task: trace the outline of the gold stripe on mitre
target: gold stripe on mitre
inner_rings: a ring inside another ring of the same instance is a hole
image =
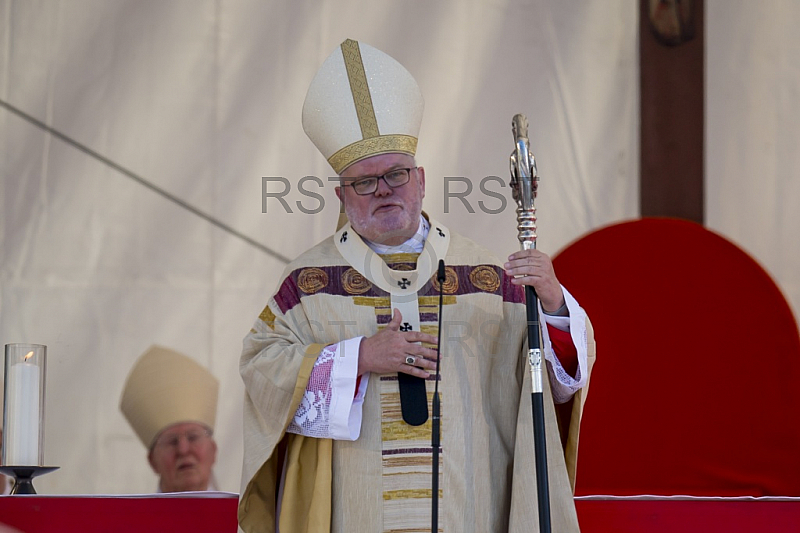
[[[341,45],[342,52],[359,123],[362,133],[362,137],[366,139],[379,136],[379,132],[373,104],[358,42],[347,38]]]
[[[386,153],[406,153],[415,156],[418,138],[407,135],[397,134],[399,135],[384,135],[362,139],[344,147],[327,159],[329,163],[337,174],[341,173],[344,169],[357,162],[366,158]]]

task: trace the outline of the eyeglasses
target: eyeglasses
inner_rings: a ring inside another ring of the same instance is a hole
[[[178,433],[160,437],[156,442],[155,447],[172,449],[176,450],[179,446],[181,438],[185,438],[189,446],[193,447],[197,446],[212,435],[212,431],[205,429],[193,429],[182,433]]]
[[[383,179],[386,184],[391,188],[397,188],[402,186],[409,182],[410,178],[410,171],[419,167],[412,167],[410,168],[400,168],[391,170],[385,174],[380,176],[359,178],[351,183],[345,184],[343,186],[352,186],[357,195],[369,195],[375,193],[378,187],[379,180]]]

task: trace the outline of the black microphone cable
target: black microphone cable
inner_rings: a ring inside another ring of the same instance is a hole
[[[431,514],[432,520],[432,533],[438,533],[439,476],[440,421],[440,401],[438,387],[440,374],[443,298],[443,286],[446,278],[444,261],[439,259],[437,278],[439,285],[438,335],[435,386],[432,402],[432,510]]]

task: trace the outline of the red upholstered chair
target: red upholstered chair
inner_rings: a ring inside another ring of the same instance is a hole
[[[800,339],[796,320],[776,284],[752,258],[729,241],[695,223],[670,219],[644,219],[610,226],[591,233],[566,248],[553,259],[558,277],[586,309],[593,322],[598,351],[582,424],[578,461],[576,494],[736,496],[745,495],[800,496]]]

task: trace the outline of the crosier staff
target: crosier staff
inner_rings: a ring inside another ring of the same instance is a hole
[[[541,335],[538,308],[538,297],[533,287],[525,285],[528,333],[528,355],[530,366],[532,390],[532,407],[538,504],[539,528],[540,533],[550,533],[550,513],[543,397]],[[524,115],[518,114],[512,118],[512,132],[514,136],[515,148],[510,157],[511,187],[516,204],[518,237],[522,250],[536,249],[536,210],[534,202],[538,185],[538,176],[534,157],[529,148],[528,131],[528,121]]]

